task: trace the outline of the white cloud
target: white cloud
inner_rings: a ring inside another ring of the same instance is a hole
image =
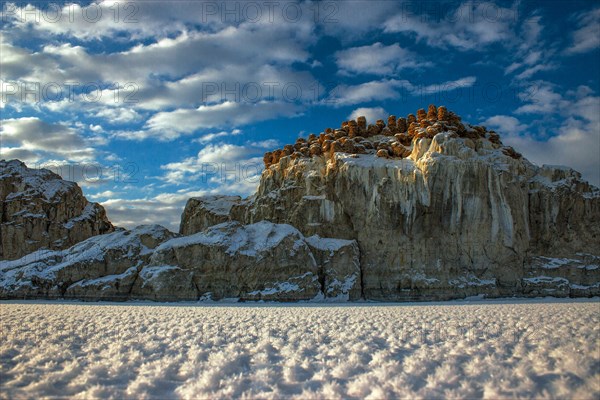
[[[108,191],[99,194],[94,198],[111,197],[101,203],[106,209],[108,218],[116,225],[130,228],[140,224],[157,223],[178,232],[181,215],[187,201],[191,197],[212,194],[227,194],[245,196],[252,194],[257,188],[263,168],[262,156],[255,156],[263,151],[258,145],[264,145],[268,143],[254,143],[255,147],[220,143],[208,145],[198,152],[196,156],[161,166],[165,174],[161,179],[169,184],[180,185],[185,182],[188,187],[141,198],[112,198],[116,193]],[[190,183],[196,188],[203,187],[201,190],[189,188]]]
[[[131,108],[123,107],[117,107],[113,108],[109,107],[105,107],[98,110],[89,116],[104,118],[107,122],[112,124],[117,123],[128,123],[135,122],[141,120],[142,116],[136,111]]]
[[[143,224],[159,224],[166,227],[171,230],[177,232],[179,228],[181,215],[187,201],[191,197],[204,195],[208,193],[207,191],[189,191],[184,193],[164,195],[159,195],[154,197],[133,199],[115,198],[100,202],[106,209],[108,219],[115,225],[130,228]]]
[[[593,9],[595,10],[578,13],[573,17],[578,20],[578,29],[572,33],[572,39],[571,46],[565,50],[567,54],[576,54],[590,51],[600,47],[600,8]]]
[[[523,124],[516,118],[511,116],[503,115],[497,115],[486,119],[483,123],[484,125],[494,129],[502,134],[513,135],[518,134],[522,132],[528,127]]]
[[[501,137],[504,143],[512,146],[524,155],[529,160],[539,165],[545,164],[556,165],[566,165],[582,173],[583,178],[600,188],[600,124],[583,123],[569,118],[558,130],[558,134],[547,140],[538,140],[531,136],[521,135]],[[596,99],[596,103],[599,108],[600,102]]]
[[[54,157],[67,159],[80,162],[94,160],[97,152],[80,133],[73,128],[60,123],[48,123],[36,117],[3,119],[0,129],[2,136],[3,147],[1,151],[3,157],[10,157],[19,156],[22,161],[36,162],[40,160]]]
[[[369,46],[354,47],[342,50],[335,53],[336,62],[342,73],[346,73],[386,75],[391,75],[396,74],[403,69],[410,68],[420,68],[431,65],[430,63],[417,61],[417,56],[413,53],[401,47],[398,43],[388,46],[384,46],[380,41]]]
[[[247,145],[258,149],[273,149],[278,146],[280,145],[279,141],[275,139],[267,139],[265,140],[248,142]]]
[[[263,167],[262,154],[265,146],[241,146],[224,143],[210,144],[201,149],[196,156],[187,158],[181,161],[169,163],[160,167],[167,172],[160,178],[169,183],[179,185],[183,182],[198,181],[206,185],[212,182],[224,184],[231,180],[236,181],[251,181],[252,186],[258,182],[256,178],[262,171]]]
[[[368,124],[373,123],[379,119],[386,120],[389,115],[382,107],[374,107],[370,108],[362,107],[354,110],[352,112],[347,118],[350,120],[356,120],[360,116],[365,116]]]
[[[398,89],[402,86],[402,82],[395,80],[383,80],[379,81],[372,81],[355,85],[347,85],[345,84],[339,85],[330,93],[328,98],[323,102],[336,107],[363,103],[373,101],[380,101],[398,98],[400,94]]]
[[[519,35],[521,39],[520,43],[511,57],[512,63],[505,68],[505,74],[511,74],[521,71],[514,77],[518,82],[530,78],[539,72],[553,70],[559,66],[555,62],[556,46],[546,41],[542,34],[545,28],[542,23],[542,17],[538,15],[533,15],[522,22],[520,26]]]
[[[313,10],[320,12],[317,16],[319,23],[319,27],[328,35],[333,36],[344,42],[351,42],[355,40],[365,38],[368,32],[381,29],[382,25],[390,15],[395,15],[401,8],[398,2],[391,1],[357,0],[351,1],[320,2],[316,1],[309,6],[311,16],[315,16]]]
[[[198,138],[192,140],[193,143],[205,144],[215,140],[215,139],[224,137],[229,136],[234,136],[239,135],[243,132],[242,131],[238,129],[234,129],[230,131],[224,131],[209,133],[205,134]]]
[[[555,84],[545,81],[536,81],[530,83],[523,91],[518,93],[519,98],[526,103],[514,111],[517,114],[545,113],[559,113],[569,105],[556,90],[557,86]]]
[[[513,146],[529,160],[538,164],[556,164],[569,166],[582,173],[583,178],[600,187],[600,113],[600,97],[592,96],[590,87],[582,86],[575,91],[569,91],[565,98],[554,91],[555,87],[546,83],[535,101],[516,110],[516,114],[542,114],[544,119],[528,126],[519,122],[517,118],[504,115],[497,115],[483,122],[491,127],[497,128],[505,144]],[[538,135],[534,137],[535,130],[539,131]]]
[[[118,132],[114,135],[122,139],[141,140],[152,137],[161,140],[171,140],[203,129],[207,129],[246,125],[254,122],[272,119],[283,116],[291,117],[299,115],[301,107],[292,103],[280,103],[264,101],[256,103],[239,103],[227,101],[219,104],[203,106],[193,109],[178,109],[156,113],[147,121],[144,130],[131,132]]]
[[[384,32],[389,33],[401,32],[415,37],[417,41],[424,41],[430,46],[442,48],[452,47],[462,51],[470,50],[483,51],[491,44],[514,41],[513,25],[517,22],[517,13],[516,8],[503,8],[493,3],[465,2],[453,10],[438,5],[433,14],[428,13],[427,7],[418,7],[419,3],[410,4],[384,23]]]
[[[406,80],[387,79],[376,81],[372,81],[355,85],[347,85],[343,84],[336,87],[330,94],[329,98],[322,101],[321,103],[336,107],[372,102],[379,102],[391,99],[397,99],[407,94],[418,96],[431,95],[444,93],[466,88],[473,86],[476,81],[476,77],[470,76],[468,77],[460,78],[456,80],[432,84],[422,84],[416,85]]]

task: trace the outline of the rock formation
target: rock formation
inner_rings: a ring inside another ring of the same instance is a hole
[[[213,196],[198,197],[189,199],[181,217],[180,229],[180,233],[184,235],[189,235],[203,230],[211,226],[226,222],[230,220],[229,215],[233,206],[240,203],[242,199],[238,196],[222,196],[217,195]]]
[[[90,238],[64,251],[39,250],[20,259],[0,263],[0,298],[75,298],[92,301],[142,299],[164,301],[235,298],[241,300],[355,300],[360,298],[361,281],[358,248],[355,241],[314,237],[306,238],[292,226],[263,221],[255,224],[247,225],[230,222],[212,226],[202,232],[188,236],[177,235],[158,225],[139,226],[130,231],[122,230]]]
[[[350,138],[344,136],[332,137],[323,155],[293,159],[284,156],[264,171],[257,193],[252,198],[233,206],[229,218],[244,223],[266,220],[293,225],[304,234],[356,240],[360,249],[360,260],[365,298],[381,300],[446,299],[478,294],[497,296],[557,294],[574,296],[600,294],[600,191],[581,180],[580,174],[566,167],[534,166],[512,148],[504,146],[496,133],[485,128],[462,123],[460,117],[443,107],[430,106],[427,114],[423,108],[417,112],[418,122],[411,113],[407,118],[414,131],[389,137],[381,134]],[[544,260],[567,260],[557,268],[543,268],[540,263]]]
[[[473,295],[498,296],[600,296],[600,190],[583,181],[580,174],[567,167],[535,166],[514,149],[503,145],[498,134],[483,127],[463,123],[460,117],[443,107],[430,106],[404,118],[389,117],[387,127],[382,119],[368,125],[365,117],[343,122],[339,129],[329,129],[264,155],[265,167],[257,192],[248,199],[232,196],[209,196],[190,199],[183,213],[179,235],[157,226],[149,226],[92,237],[66,250],[39,250],[17,260],[0,262],[0,298],[68,297],[95,300],[151,299],[160,301],[235,298],[242,300],[377,300],[390,301],[455,299]],[[6,204],[29,193],[51,193],[43,179],[35,182],[36,190],[19,186]],[[56,217],[59,202],[44,211]],[[19,210],[3,206],[2,214],[13,215]]]
[[[8,161],[0,160],[0,259],[16,259],[42,248],[51,249],[65,249],[92,236],[113,231],[113,227],[106,217],[105,210],[98,203],[89,203],[76,183],[63,181],[60,176],[46,169],[30,169],[23,163],[17,160]]]

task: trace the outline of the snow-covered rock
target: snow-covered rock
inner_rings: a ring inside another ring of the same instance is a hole
[[[92,237],[65,250],[38,250],[18,260],[0,261],[0,298],[15,298],[60,297],[93,300],[105,299],[120,300],[128,298],[139,270],[147,264],[154,248],[175,235],[159,225],[143,225],[130,230],[120,230],[107,234]]]
[[[197,234],[181,237],[158,225],[148,225],[92,237],[66,250],[56,251],[45,250],[32,253],[18,260],[0,262],[0,298],[74,298],[86,300],[120,300],[137,299],[169,301],[208,299],[271,300],[287,301],[320,299],[343,300],[360,298],[360,276],[358,247],[355,241],[312,237],[307,239],[292,226],[263,221],[255,224],[244,225],[234,222],[219,224]]]
[[[365,121],[342,124],[342,129],[330,130],[264,155],[266,167],[256,194],[246,200],[231,196],[212,196],[190,199],[182,216],[180,237],[159,226],[145,226],[93,237],[61,251],[64,242],[49,244],[40,237],[64,237],[39,222],[79,232],[99,213],[85,201],[76,185],[59,180],[48,171],[30,171],[17,162],[2,163],[2,244],[5,251],[23,246],[23,253],[45,246],[55,250],[40,250],[13,261],[0,261],[0,297],[68,297],[90,299],[126,299],[179,300],[211,299],[270,300],[437,300],[478,296],[600,296],[600,190],[583,181],[580,174],[566,167],[534,166],[513,149],[502,145],[498,135],[481,127],[461,124],[460,118],[442,108],[434,122],[434,106],[429,114],[421,110],[395,126],[385,127],[382,120],[365,128]]]
[[[238,196],[226,196],[212,195],[214,196],[195,197],[188,200],[181,218],[180,233],[184,235],[190,235],[202,231],[208,227],[229,221],[232,207],[238,204],[243,200]]]
[[[308,300],[318,295],[321,289],[316,261],[302,234],[291,226],[263,221],[255,224],[244,225],[234,222],[219,224],[199,233],[170,240],[160,245],[151,257],[151,265],[176,265],[184,270],[193,270],[193,279],[200,295],[214,299],[237,298],[244,300]]]
[[[89,203],[76,183],[62,180],[60,176],[46,169],[31,169],[18,160],[5,161],[0,159],[0,259],[16,259],[42,248],[54,250],[65,249],[92,236],[112,231],[113,227],[106,217],[105,210],[98,203]]]
[[[161,301],[171,301],[194,300],[198,300],[198,292],[193,281],[193,271],[188,269],[183,269],[177,266],[161,265],[147,266],[142,268],[134,285],[131,291],[131,298],[136,299],[143,299]]]
[[[387,300],[412,300],[461,298],[481,294],[492,296],[532,295],[531,285],[526,285],[535,257],[572,258],[579,252],[600,256],[600,190],[583,181],[580,174],[566,167],[536,166],[500,142],[498,135],[483,128],[460,124],[459,129],[412,136],[408,156],[392,156],[392,152],[406,136],[366,136],[358,141],[342,129],[312,137],[310,144],[300,139],[296,144],[266,155],[266,165],[257,192],[253,197],[234,206],[228,218],[248,224],[264,220],[292,225],[305,235],[356,240],[359,246],[362,293],[366,299]],[[577,276],[561,276],[569,281],[568,287],[590,286],[600,281],[600,271],[590,270],[581,283]],[[322,154],[307,153],[307,147],[322,143]],[[376,157],[378,147],[390,150],[389,157]],[[583,291],[568,289],[568,295],[580,295]],[[335,144],[328,139],[335,135]]]

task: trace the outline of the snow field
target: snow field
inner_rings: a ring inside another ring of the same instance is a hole
[[[472,397],[497,398],[516,397],[596,399],[600,397],[600,304],[597,300],[575,301],[540,300],[519,302],[435,303],[401,305],[352,304],[348,305],[196,305],[24,302],[0,302],[0,399],[66,397],[78,399],[101,398],[204,398],[208,397],[263,398],[442,398]]]

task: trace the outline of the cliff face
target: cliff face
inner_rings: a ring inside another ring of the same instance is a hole
[[[29,169],[23,163],[17,160],[8,161],[0,160],[0,259],[16,259],[42,248],[53,249],[65,249],[92,236],[112,231],[113,227],[106,217],[104,209],[98,203],[90,203],[83,195],[80,188],[75,183],[62,180],[60,176],[44,169]]]
[[[229,219],[250,223],[262,220],[291,224],[305,234],[357,240],[360,251],[363,296],[376,300],[445,299],[480,294],[495,296],[528,295],[582,295],[599,294],[600,270],[600,191],[581,180],[580,174],[565,167],[535,166],[510,148],[503,146],[495,133],[455,121],[454,126],[418,128],[413,124],[413,135],[385,132],[369,136],[368,128],[358,142],[349,136],[353,129],[331,131],[306,143],[299,141],[289,156],[276,152],[266,154],[266,167],[255,197],[230,206]],[[411,138],[410,145],[402,144],[403,135]]]

